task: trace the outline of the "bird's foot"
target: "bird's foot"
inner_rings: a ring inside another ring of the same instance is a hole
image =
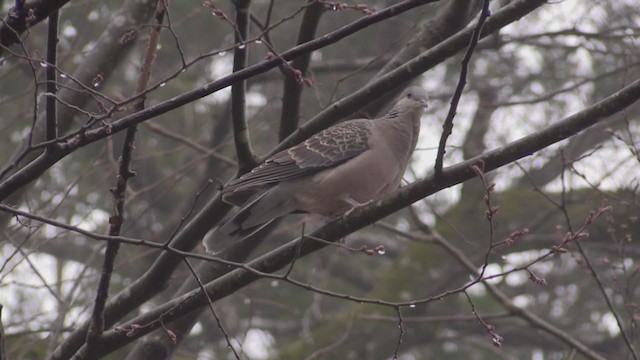
[[[365,206],[372,203],[373,201],[374,200],[370,200],[364,203],[361,203],[357,201],[350,197],[348,197],[344,200],[348,203],[353,207],[347,211],[342,215],[345,216],[349,216],[353,211],[357,209]]]

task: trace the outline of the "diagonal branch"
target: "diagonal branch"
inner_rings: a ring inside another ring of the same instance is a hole
[[[281,64],[281,58],[274,58],[254,65],[193,90],[114,121],[107,126],[94,130],[78,133],[66,138],[62,149],[53,154],[43,154],[7,179],[0,184],[0,201],[5,199],[14,192],[27,183],[34,180],[55,163],[80,147],[105,138],[116,132],[122,131],[131,126],[175,109],[227,87],[237,82],[267,71]],[[417,7],[438,0],[406,0],[348,24],[317,39],[295,47],[282,54],[280,57],[288,61],[304,54],[336,42],[363,29]],[[538,2],[542,4],[541,0],[528,0],[528,2]],[[97,122],[106,118],[97,118]]]
[[[475,16],[481,8],[483,0],[452,0],[447,2],[435,16],[422,22],[417,28],[415,33],[398,53],[393,56],[372,78],[370,82],[379,78],[391,71],[416,57],[426,50],[431,48],[462,30]],[[362,111],[370,116],[374,116],[382,111],[395,96],[399,95],[405,86],[399,86],[387,95],[366,106]]]
[[[575,244],[582,257],[584,264],[595,281],[602,295],[609,310],[613,315],[621,335],[629,351],[629,356],[635,360],[638,360],[638,355],[635,349],[632,341],[627,334],[623,323],[618,313],[615,309],[611,300],[603,284],[601,277],[596,270],[581,243],[581,241],[576,240]],[[565,170],[564,168],[561,174],[562,183],[561,202],[557,203],[552,202],[564,216],[568,229],[572,233],[574,233],[569,214],[567,210],[566,203]]]
[[[548,146],[574,135],[607,117],[624,109],[640,99],[640,79],[628,86],[597,103],[540,131],[496,149],[444,169],[439,177],[430,176],[405,187],[388,198],[356,210],[348,216],[337,220],[317,230],[309,236],[324,239],[328,241],[336,241],[357,230],[434,193],[478,176],[472,168],[483,164],[486,172],[492,171],[527,156]],[[312,241],[303,241],[299,239],[282,246],[205,285],[211,300],[218,300],[263,277],[287,266],[293,259],[310,254],[326,246],[326,242]],[[206,298],[198,290],[185,294],[129,321],[127,324],[150,324],[135,334],[128,336],[112,331],[107,332],[102,336],[107,348],[114,350],[131,342],[159,326],[159,317],[164,322],[172,321],[196,309],[206,305]],[[78,354],[80,356],[86,351],[82,348]]]
[[[302,126],[273,150],[268,156],[276,152],[296,144],[310,136],[335,123],[340,119],[352,114],[364,106],[374,97],[379,97],[391,91],[400,84],[410,81],[442,62],[446,58],[451,57],[468,45],[473,34],[475,28],[467,28],[423,53],[372,82],[365,87],[334,103]],[[492,15],[484,24],[483,31],[479,36],[484,37],[521,18],[547,2],[540,0],[519,0],[506,6]]]
[[[66,84],[57,83],[62,89],[55,95],[60,103],[71,105],[71,107],[62,106],[57,109],[57,123],[58,135],[67,133],[72,126],[77,123],[74,118],[77,114],[81,113],[80,108],[92,99],[85,84],[91,84],[91,80],[98,74],[102,74],[105,81],[109,79],[113,71],[127,58],[126,56],[136,43],[136,41],[129,41],[125,43],[120,42],[122,34],[141,23],[146,23],[148,18],[152,15],[155,7],[147,2],[141,2],[137,0],[126,0],[118,11],[113,14],[112,19],[122,19],[126,21],[112,21],[100,35],[93,50],[83,59],[82,64],[75,69],[72,74],[67,74],[68,79],[74,79]],[[30,163],[40,155],[40,151],[34,151],[27,141],[11,156],[11,160],[4,166],[3,173],[13,174],[19,163]],[[40,117],[37,121],[33,136],[33,140],[37,142],[46,139],[44,118]],[[27,192],[27,187],[20,187],[11,192],[11,197],[2,199],[11,203],[20,203],[23,196]],[[63,156],[57,152],[48,152],[54,157]],[[4,224],[8,219],[0,217],[0,223]]]
[[[206,290],[203,283],[198,274],[196,270],[191,264],[187,258],[184,258],[184,261],[188,268],[191,273],[192,277],[196,279],[199,288],[205,295],[211,312],[214,317],[219,328],[223,334],[228,348],[230,348],[234,356],[238,360],[240,360],[240,356],[231,342],[230,337],[228,333],[224,327],[221,320],[214,307],[213,302],[210,297],[206,296]]]
[[[533,313],[525,309],[516,306],[506,295],[490,282],[485,281],[483,284],[491,295],[507,309],[510,313],[518,316],[524,319],[533,326],[551,334],[565,343],[576,349],[589,359],[600,360],[604,360],[604,358],[596,353],[591,349],[570,334],[559,329]],[[436,244],[442,247],[454,257],[463,266],[473,275],[478,275],[477,268],[462,251],[443,238],[438,233],[433,233]]]
[[[20,41],[20,35],[29,28],[42,21],[57,11],[70,0],[31,0],[33,1],[17,0],[15,6],[10,8],[5,18],[0,20],[0,56],[5,48],[12,45]]]

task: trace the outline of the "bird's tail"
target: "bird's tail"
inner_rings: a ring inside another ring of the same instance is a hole
[[[254,234],[268,225],[273,221],[293,211],[293,210],[283,196],[280,197],[277,186],[264,192],[257,194],[246,203],[233,215],[225,219],[216,227],[211,230],[204,236],[203,243],[207,252],[212,253],[217,253],[242,240]]]

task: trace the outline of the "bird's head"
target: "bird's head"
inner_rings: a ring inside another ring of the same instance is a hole
[[[403,113],[416,111],[420,112],[428,107],[428,97],[424,89],[416,86],[413,86],[408,88],[403,92],[398,101],[394,107],[395,112]]]

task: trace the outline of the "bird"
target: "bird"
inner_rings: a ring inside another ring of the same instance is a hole
[[[373,201],[380,200],[399,187],[402,179],[418,140],[421,115],[428,106],[428,96],[424,89],[413,85],[405,90],[392,108],[382,117],[375,119],[353,119],[338,123],[312,136],[303,142],[275,154],[249,172],[227,184],[221,191],[222,201],[240,207],[238,211],[222,221],[204,236],[203,243],[207,252],[216,254],[233,244],[255,233],[273,221],[291,213],[314,213],[333,218],[344,214]]]

